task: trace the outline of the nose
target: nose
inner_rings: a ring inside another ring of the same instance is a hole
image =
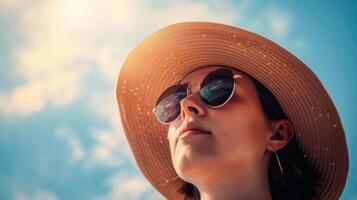
[[[181,119],[185,119],[186,115],[193,117],[202,117],[206,115],[206,110],[200,99],[199,95],[196,92],[196,94],[188,96],[182,100],[181,101],[180,103],[181,107],[181,115],[180,113]]]

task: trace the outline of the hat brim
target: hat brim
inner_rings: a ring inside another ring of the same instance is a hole
[[[139,167],[144,175],[157,190],[168,199],[183,199],[182,195],[177,192],[183,181],[178,177],[173,168],[167,136],[167,127],[159,123],[152,111],[158,97],[165,88],[173,84],[189,71],[196,68],[209,65],[222,65],[232,67],[245,72],[259,81],[269,89],[278,100],[285,114],[293,123],[298,141],[302,150],[313,166],[321,175],[322,186],[319,192],[321,199],[338,199],[344,188],[349,168],[348,153],[344,131],[337,111],[331,99],[316,75],[302,62],[286,50],[270,40],[251,32],[238,28],[226,25],[208,22],[187,22],[172,25],[164,28],[148,36],[130,53],[122,66],[117,84],[117,97],[121,118],[125,133]]]

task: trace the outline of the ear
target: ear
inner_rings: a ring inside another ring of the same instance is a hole
[[[267,149],[274,152],[279,150],[286,146],[294,135],[294,129],[292,124],[289,120],[285,119],[280,119],[282,120],[276,120],[271,122],[272,126],[272,131],[270,135],[269,136],[270,138],[267,144]]]

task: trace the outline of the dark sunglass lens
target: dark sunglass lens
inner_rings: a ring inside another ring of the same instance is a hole
[[[219,69],[208,74],[202,82],[201,85],[200,95],[203,101],[208,105],[215,107],[222,105],[224,103],[229,99],[233,92],[234,88],[234,83],[233,74],[231,70],[227,69]]]
[[[177,118],[181,111],[180,105],[180,101],[187,96],[187,85],[183,84],[185,85],[175,85],[170,87],[163,92],[159,98],[156,105],[156,112],[157,116],[161,122],[167,123],[171,122]]]

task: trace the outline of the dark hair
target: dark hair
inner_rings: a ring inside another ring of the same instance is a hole
[[[273,200],[279,200],[288,199],[292,200],[305,199],[305,200],[312,199],[319,199],[318,193],[320,185],[320,176],[300,148],[299,143],[295,135],[285,147],[278,151],[279,159],[284,171],[284,176],[281,172],[276,159],[274,155],[271,156],[268,166],[268,170],[269,184],[272,197]],[[270,120],[288,119],[285,115],[279,103],[273,94],[262,84],[254,78],[248,75],[252,80],[259,95],[259,99],[264,113]],[[185,199],[192,199],[196,200],[200,199],[200,194],[198,189],[192,184],[188,182],[184,182],[184,184],[179,188],[179,192],[185,196]]]

